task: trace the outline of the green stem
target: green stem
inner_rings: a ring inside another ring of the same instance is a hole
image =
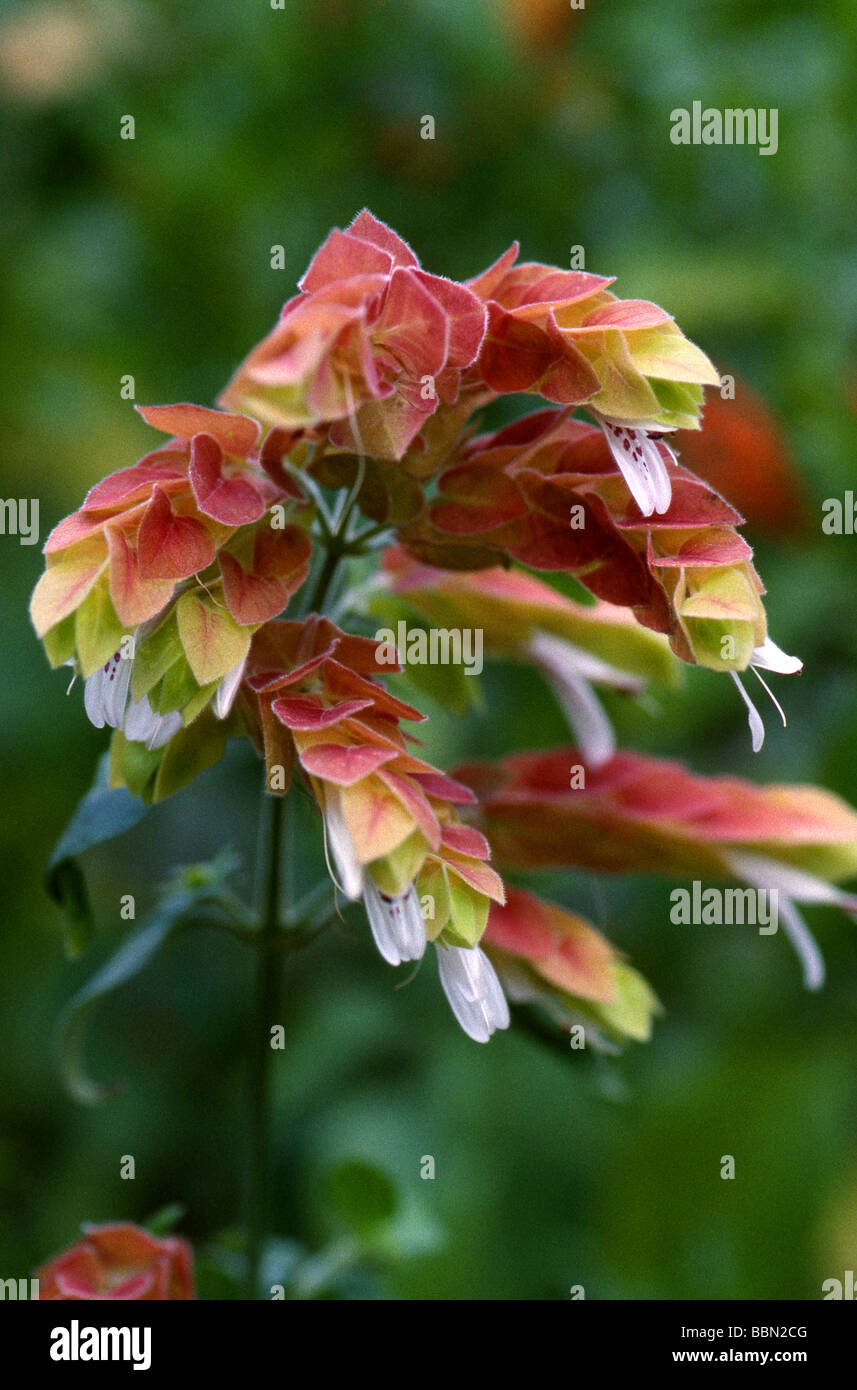
[[[270,1136],[271,1048],[270,1028],[275,1023],[281,995],[282,958],[279,948],[284,941],[280,916],[282,838],[286,798],[263,796],[263,813],[268,813],[266,875],[261,921],[256,943],[258,947],[256,1006],[251,1054],[250,1135],[251,1144],[247,1251],[247,1275],[248,1297],[254,1300],[261,1298],[260,1273],[269,1216],[271,1155]],[[354,502],[350,499],[335,531],[329,538],[323,563],[305,611],[318,613],[324,604],[338,564],[348,546],[343,537]],[[292,877],[289,871],[286,886],[289,900],[293,895]],[[313,924],[310,937],[320,928]],[[286,852],[291,855],[293,847],[289,844]]]
[[[341,545],[336,542],[337,537],[332,537],[316,582],[306,606],[306,613],[319,613],[326,596],[342,553]]]
[[[282,963],[281,956],[275,948],[280,930],[280,878],[285,798],[264,796],[263,812],[268,816],[266,870],[257,966],[256,1004],[251,1051],[250,1100],[250,1169],[247,1258],[248,1297],[255,1300],[260,1297],[259,1282],[260,1268],[268,1222],[271,1160],[270,1145],[270,1076],[272,1055],[270,1028],[275,1022],[280,1000]]]
[[[391,523],[386,521],[375,524],[353,536],[349,544],[349,549],[358,554],[363,553],[363,547],[367,544],[383,534],[391,531]]]
[[[305,614],[320,612],[339,563],[344,556],[362,554],[364,540],[386,528],[382,526],[371,528],[361,536],[350,541],[346,539],[348,523],[354,509],[359,489],[359,479],[345,500],[341,512],[336,519],[332,531],[325,525],[324,530],[328,533],[321,538],[326,551],[324,560],[313,588],[303,610]],[[362,480],[362,464],[360,477]]]

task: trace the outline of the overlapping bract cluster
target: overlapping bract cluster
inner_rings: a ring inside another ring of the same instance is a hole
[[[613,729],[592,687],[612,687],[628,694],[641,694],[648,681],[674,683],[679,666],[664,636],[639,625],[630,609],[603,602],[586,605],[571,600],[534,575],[498,567],[477,571],[445,571],[414,561],[402,547],[390,547],[384,558],[384,583],[370,605],[373,613],[407,632],[415,622],[436,624],[435,632],[479,631],[486,655],[534,665],[552,689],[588,761],[598,766],[616,751]],[[455,709],[474,701],[472,676],[462,675],[457,681],[446,676],[441,694]],[[420,675],[410,677],[420,685]]]
[[[195,1299],[192,1249],[181,1237],[157,1238],[141,1227],[127,1222],[85,1226],[83,1238],[44,1264],[37,1272],[40,1301],[182,1301]]]
[[[603,418],[623,425],[651,428],[697,428],[704,384],[719,385],[719,375],[703,352],[688,341],[669,314],[649,301],[620,299],[607,289],[614,279],[580,271],[566,271],[536,263],[515,264],[519,248],[516,242],[492,267],[467,283],[488,306],[488,326],[477,369],[483,383],[497,393],[529,391],[562,405],[586,405]]]
[[[376,642],[342,632],[326,619],[311,617],[304,622],[271,622],[256,635],[250,652],[244,698],[247,712],[267,761],[269,787],[282,793],[296,758],[323,814],[328,847],[343,892],[354,899],[373,887],[388,899],[403,897],[413,888],[425,907],[426,937],[459,946],[475,946],[485,926],[491,900],[503,902],[503,883],[487,863],[490,848],[481,833],[461,822],[456,807],[474,802],[473,793],[410,752],[401,722],[420,722],[424,718],[417,709],[392,696],[378,680],[391,669],[379,661]]]
[[[857,813],[837,796],[818,787],[794,785],[758,786],[739,778],[695,775],[679,763],[621,751],[602,767],[587,767],[584,785],[572,785],[568,770],[581,762],[578,748],[514,755],[496,763],[474,762],[456,770],[478,792],[482,825],[502,866],[514,869],[544,869],[569,866],[610,873],[658,873],[680,878],[735,879],[779,895],[779,918],[802,960],[806,985],[817,988],[825,974],[820,955],[795,903],[831,904],[857,918],[857,896],[835,886],[839,880],[857,875]]]
[[[569,769],[580,761],[579,749],[568,747],[541,753],[514,754],[498,762],[468,762],[456,771],[478,793],[484,827],[501,862],[521,868],[540,868],[568,864],[606,872],[660,872],[673,875],[702,874],[729,878],[733,854],[751,852],[821,878],[837,879],[857,873],[857,813],[833,793],[810,785],[757,785],[736,777],[697,775],[678,762],[622,750],[603,768],[586,770],[585,786],[570,788]]]
[[[663,511],[669,500],[669,481],[647,432],[698,427],[703,385],[720,382],[708,358],[686,339],[669,314],[648,301],[620,300],[608,288],[611,278],[532,263],[516,265],[517,243],[486,271],[462,285],[423,271],[408,244],[364,210],[344,232],[336,228],[317,252],[300,284],[300,293],[284,306],[279,323],[245,360],[220,398],[223,406],[248,412],[263,423],[312,433],[335,452],[356,451],[376,461],[402,463],[404,475],[424,479],[437,471],[473,411],[503,393],[531,392],[569,408],[585,404],[598,419],[644,511]]]
[[[509,890],[505,905],[493,905],[483,941],[485,951],[496,968],[508,996],[517,1003],[539,1003],[563,1028],[583,1023],[592,1041],[646,1041],[651,1033],[653,1017],[660,1005],[645,980],[595,928],[576,914],[519,889]]]
[[[332,442],[383,459],[400,459],[441,402],[449,406],[457,402],[462,371],[475,361],[485,330],[485,309],[475,294],[464,286],[423,271],[408,244],[364,210],[345,232],[335,228],[316,254],[299,284],[300,293],[285,305],[275,329],[250,353],[221,397],[222,404],[246,411],[266,424],[297,428],[325,426]]]
[[[438,626],[479,628],[488,653],[518,657],[527,655],[535,636],[548,633],[577,651],[582,651],[632,678],[674,681],[677,665],[663,637],[638,624],[629,608],[605,602],[586,605],[569,599],[532,574],[499,566],[477,571],[448,571],[417,562],[402,546],[390,547],[384,554],[385,592],[394,597],[392,607],[387,599],[376,599],[372,611],[383,612],[385,605],[395,612],[395,600],[400,598]]]
[[[599,869],[723,872],[767,883],[772,864],[795,898],[832,893],[827,879],[856,868],[840,840],[850,813],[806,789],[755,789],[619,753],[593,684],[639,693],[647,679],[672,680],[678,659],[724,671],[800,668],[768,639],[761,586],[735,509],[679,463],[664,434],[698,428],[703,386],[719,384],[717,372],[665,311],[646,301],[617,299],[604,276],[517,261],[517,246],[465,284],[427,273],[401,238],[366,211],[324,241],[275,327],[245,359],[220,398],[224,411],[183,404],[140,411],[169,441],[91,489],[81,509],[51,533],[31,615],[53,665],[68,663],[86,680],[85,706],[94,724],[112,726],[111,781],[148,800],[168,795],[220,755],[229,733],[250,733],[266,761],[268,791],[281,795],[298,767],[322,813],[331,872],[347,897],[363,897],[377,945],[390,963],[416,958],[435,939],[442,982],[458,1020],[480,1042],[509,1019],[492,958],[514,998],[544,1000],[563,1021],[582,1016],[609,1037],[646,1037],[656,1003],[648,988],[592,928],[560,907],[504,887],[489,860],[488,833],[505,865],[527,868],[568,863]],[[382,683],[395,667],[371,639],[345,632],[318,614],[282,616],[314,563],[325,582],[329,560],[352,552],[375,528],[355,540],[352,507],[387,531],[389,547],[366,614],[479,629],[489,654],[528,662],[550,681],[581,748],[473,766],[459,783],[417,757],[404,726],[423,717]],[[552,403],[509,426],[477,438],[475,413],[502,394],[523,392]],[[598,601],[588,608],[513,566],[576,576]],[[586,765],[586,787],[568,788],[569,763]],[[756,747],[762,738],[761,722],[741,683]],[[329,513],[320,489],[351,492]],[[595,425],[571,417],[583,405]]]
[[[601,430],[551,410],[526,416],[523,420],[465,444],[438,477],[438,496],[426,513],[403,531],[403,540],[413,554],[439,567],[477,569],[511,559],[536,569],[573,573],[598,599],[631,608],[641,624],[669,635],[673,650],[684,660],[723,670],[743,669],[767,636],[762,585],[752,564],[752,550],[736,529],[742,519],[729,504],[687,469],[664,457],[672,484],[670,506],[660,515],[644,517],[638,508]]]
[[[305,500],[273,451],[258,448],[259,424],[246,417],[183,404],[140,409],[148,424],[172,436],[168,443],[92,488],[79,511],[58,524],[46,542],[47,568],[33,595],[31,614],[53,664],[70,663],[87,680],[86,705],[92,721],[122,731],[117,744],[140,742],[154,754],[212,704],[220,717],[228,713],[254,630],[281,611],[308,574],[311,543],[306,527],[292,524],[273,525],[269,509],[284,500],[302,505]],[[138,793],[150,785],[156,760],[148,759],[146,778],[138,766],[124,778]],[[124,746],[113,749],[121,763]]]
[[[205,571],[218,559],[226,604],[237,623],[260,622],[282,609],[253,603],[242,565],[226,547],[239,530],[259,521],[272,503],[284,497],[284,488],[262,467],[257,446],[259,426],[248,418],[188,405],[141,408],[146,423],[175,437],[131,466],[114,473],[91,489],[80,510],[57,525],[45,545],[48,566],[34,593],[31,612],[39,635],[48,638],[53,652],[77,649],[84,677],[92,673],[112,649],[108,624],[94,618],[111,607],[114,631],[119,635],[158,615],[169,603],[181,583]],[[279,572],[292,573],[307,558],[308,546],[300,560],[288,554],[288,568],[278,558],[296,539],[293,532],[280,532],[263,556],[258,585]],[[55,631],[75,614],[75,630]]]

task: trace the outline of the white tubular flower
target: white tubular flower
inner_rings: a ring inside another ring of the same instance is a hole
[[[240,687],[246,665],[246,657],[223,676],[214,694],[212,706],[215,716],[219,719],[225,719],[231,710]]]
[[[781,718],[783,726],[787,725],[785,713],[768,685],[759,672],[759,668],[783,674],[794,674],[802,671],[803,663],[799,658],[790,656],[783,652],[770,638],[766,638],[763,644],[753,650],[748,666],[759,681],[774,704]],[[753,751],[758,752],[764,744],[765,730],[763,721],[751,698],[747,693],[738,674],[734,670],[730,673],[748,710],[748,717]]]
[[[84,689],[84,703],[87,716],[96,728],[107,726],[121,730],[129,741],[143,743],[151,750],[164,746],[183,725],[181,714],[175,711],[162,716],[154,712],[147,697],[137,701],[129,701],[129,692],[134,658],[122,656],[118,650],[104,666],[87,678]]]
[[[477,1042],[487,1042],[495,1030],[508,1028],[510,1021],[508,1004],[493,966],[479,947],[470,948],[446,947],[437,945],[438,965],[441,982],[455,1017],[466,1034]]]
[[[824,984],[825,968],[819,948],[795,902],[830,904],[842,908],[857,921],[857,895],[846,893],[817,876],[765,856],[750,852],[730,851],[723,856],[732,873],[738,878],[758,888],[776,891],[778,898],[778,916],[802,966],[805,987],[810,990],[818,990]]]
[[[364,887],[364,872],[353,846],[342,811],[338,791],[334,788],[328,787],[325,794],[323,815],[326,835],[326,842],[334,861],[339,877],[337,885],[346,896],[353,901],[359,899]]]
[[[144,696],[140,700],[129,702],[124,716],[123,733],[129,741],[144,743],[149,750],[154,750],[162,747],[184,726],[180,711],[172,711],[164,715],[157,714],[152,710],[148,697]]]
[[[606,684],[637,694],[645,687],[642,680],[616,668],[585,650],[563,639],[547,633],[537,632],[527,644],[527,653],[547,678],[574,732],[585,763],[595,769],[610,760],[616,749],[615,735],[609,720],[591,686],[590,681]]]
[[[133,661],[124,657],[117,651],[104,665],[85,680],[84,687],[84,702],[86,715],[95,727],[102,728],[106,725],[116,729],[121,728],[127,700]]]
[[[413,884],[405,893],[398,896],[389,896],[381,892],[371,878],[367,874],[363,893],[364,903],[375,943],[379,952],[389,964],[396,966],[405,961],[422,959],[426,946],[426,931],[417,894]]]
[[[612,454],[640,511],[646,516],[667,511],[671,501],[672,489],[664,455],[676,462],[674,452],[662,441],[649,437],[648,427],[651,422],[620,422],[597,416]],[[652,428],[661,429],[655,423]]]

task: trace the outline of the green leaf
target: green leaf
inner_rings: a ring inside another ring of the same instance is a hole
[[[471,706],[481,707],[482,701],[477,675],[469,675],[462,664],[437,665],[433,664],[404,663],[404,671],[390,676],[390,687],[394,692],[399,691],[405,699],[411,698],[410,686],[434,700],[442,707],[460,715],[465,715]],[[425,616],[418,608],[398,596],[385,593],[374,597],[367,606],[367,612],[379,620],[379,631],[382,626],[391,630],[395,640],[399,621],[404,621],[409,633],[421,629],[429,633],[430,629]],[[455,628],[460,622],[460,612],[453,607],[448,626]],[[433,607],[430,617],[437,621],[437,609]]]
[[[215,681],[209,685],[197,690],[195,697],[186,705],[182,709],[182,717],[186,726],[193,722],[198,716],[211,702],[220,682]]]
[[[364,1240],[370,1238],[395,1217],[399,1208],[399,1200],[394,1185],[386,1174],[376,1167],[360,1160],[342,1161],[327,1174],[327,1198],[351,1232]]]
[[[162,715],[184,708],[199,694],[200,688],[186,660],[183,658],[168,667],[161,684],[157,706],[157,712]]]
[[[623,962],[618,962],[614,967],[614,976],[617,986],[617,998],[613,1003],[600,1005],[601,1020],[610,1031],[622,1038],[629,1038],[644,1043],[651,1038],[653,1016],[660,1011],[660,1004],[650,987],[641,974]]]
[[[585,1000],[566,994],[557,997],[570,1008],[572,1014],[593,1022],[618,1044],[623,1045],[628,1041],[647,1042],[651,1039],[654,1017],[662,1012],[662,1006],[644,977],[625,962],[618,961],[612,966],[617,997],[610,1003]]]
[[[186,1208],[182,1203],[176,1202],[162,1207],[143,1223],[144,1227],[153,1235],[159,1238],[169,1235],[186,1214]]]
[[[102,1085],[92,1080],[86,1073],[83,1051],[86,1026],[91,1009],[96,1002],[137,975],[154,957],[178,923],[188,905],[187,898],[178,898],[166,904],[127,938],[113,957],[104,964],[69,1002],[61,1015],[59,1026],[59,1044],[61,1068],[66,1085],[74,1098],[85,1104],[95,1104],[122,1090],[121,1084]]]
[[[116,1085],[104,1087],[89,1079],[84,1066],[83,1045],[86,1025],[91,1007],[107,994],[125,984],[145,968],[173,932],[181,928],[203,925],[247,929],[247,921],[241,919],[242,909],[231,894],[226,880],[239,861],[231,851],[223,851],[208,863],[189,865],[177,870],[167,885],[161,903],[145,921],[125,939],[117,951],[68,1002],[59,1021],[59,1046],[62,1071],[71,1094],[83,1103],[94,1104],[122,1089]]]
[[[154,801],[163,800],[186,785],[202,772],[219,760],[225,751],[228,731],[224,722],[217,720],[210,709],[206,709],[191,725],[178,731],[166,746],[157,774],[153,796]]]
[[[200,688],[220,679],[242,661],[249,649],[252,633],[250,628],[240,626],[226,609],[216,607],[214,603],[195,592],[185,593],[177,602],[176,609],[179,634],[190,668]]]
[[[138,647],[135,657],[131,683],[131,695],[135,701],[149,693],[173,664],[184,656],[174,607]]]
[[[447,944],[470,948],[477,944],[485,928],[490,902],[484,895],[479,893],[453,872],[448,872],[444,867],[444,871],[449,893],[450,918],[443,930],[442,938]]]
[[[77,610],[75,617],[75,642],[81,673],[86,679],[108,661],[119,648],[122,641],[128,634],[116,615],[106,583],[95,586]]]
[[[152,787],[155,775],[163,757],[163,749],[150,750],[142,743],[126,739],[121,730],[115,730],[111,740],[110,755],[110,780],[113,787],[125,787],[132,796],[140,798],[147,807],[152,802]]]
[[[45,869],[45,884],[47,891],[62,908],[66,918],[65,939],[66,953],[73,958],[79,956],[89,943],[94,926],[84,875],[76,858],[86,850],[123,833],[141,820],[147,809],[124,788],[110,788],[107,784],[108,758],[104,757],[100,761],[94,784],[80,803],[52,853]]]
[[[73,612],[46,633],[43,639],[43,644],[49,661],[52,667],[56,668],[73,659],[75,654],[75,616]]]

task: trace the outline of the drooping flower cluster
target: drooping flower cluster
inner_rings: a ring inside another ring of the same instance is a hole
[[[140,409],[148,424],[174,437],[134,465],[114,473],[91,489],[79,511],[57,525],[46,542],[47,567],[34,592],[30,612],[53,665],[68,663],[86,680],[85,705],[92,723],[122,731],[113,751],[122,762],[126,741],[156,755],[210,706],[216,719],[224,719],[232,707],[253,631],[283,609],[308,574],[311,543],[307,528],[293,524],[272,525],[269,510],[276,503],[302,504],[302,494],[272,451],[258,448],[259,426],[249,418],[184,404]],[[155,783],[164,754],[143,760],[145,775],[129,764],[126,781],[140,794]],[[158,790],[163,796],[181,784],[172,779]]]
[[[244,410],[266,424],[295,428],[325,426],[332,442],[380,458],[401,459],[439,403],[454,404],[458,399],[462,370],[473,365],[485,332],[485,309],[470,289],[422,270],[414,253],[403,240],[364,210],[345,232],[335,228],[316,254],[299,284],[300,293],[284,306],[277,326],[250,354],[220,398],[224,405]]]
[[[604,429],[605,439],[643,514],[666,511],[670,501],[670,479],[664,463],[665,446],[657,446],[649,437],[650,432],[696,427],[704,384],[719,385],[719,376],[707,357],[685,338],[670,315],[649,301],[620,300],[607,289],[613,279],[578,271],[563,272],[540,264],[514,265],[519,247],[515,243],[496,264],[468,284],[488,305],[488,327],[479,362],[480,376],[495,392],[528,391],[567,407],[585,404]]]
[[[438,481],[438,500],[402,531],[410,552],[437,566],[477,569],[511,559],[538,569],[574,573],[597,598],[630,607],[640,623],[669,635],[672,648],[683,661],[731,673],[748,707],[755,750],[765,737],[761,722],[736,673],[750,667],[758,676],[758,667],[788,674],[800,671],[802,662],[781,652],[768,637],[761,582],[753,566],[751,549],[735,528],[742,519],[726,501],[677,461],[662,442],[657,443],[670,479],[670,500],[660,516],[644,516],[601,432],[560,412],[538,412],[492,435],[471,441],[449,460]]]
[[[508,1013],[488,962],[476,948],[492,902],[504,902],[503,883],[486,862],[491,851],[481,833],[460,821],[456,807],[474,802],[473,793],[410,752],[399,723],[424,719],[418,710],[391,695],[377,679],[391,668],[380,662],[375,641],[343,633],[327,620],[312,617],[303,622],[277,621],[259,631],[250,650],[245,701],[249,721],[267,761],[268,784],[276,792],[285,792],[295,759],[313,792],[323,818],[326,843],[338,887],[349,899],[363,898],[375,941],[382,956],[392,965],[422,957],[428,939],[437,942],[441,977],[457,1017],[471,1035],[484,1041],[494,1028],[508,1026]]]
[[[481,632],[486,654],[534,665],[551,686],[579,742],[586,761],[597,767],[616,751],[613,730],[591,687],[598,684],[632,694],[640,694],[649,680],[671,685],[676,680],[678,665],[664,636],[638,624],[630,609],[602,601],[589,606],[568,599],[535,576],[498,567],[477,572],[445,571],[415,562],[402,547],[391,547],[385,555],[383,583],[371,605],[372,611],[393,621],[431,620],[440,630],[469,628]]]
[[[594,1045],[648,1040],[658,1002],[644,979],[594,927],[577,915],[518,889],[510,891],[505,904],[492,907],[484,939],[486,953],[494,964],[508,996],[517,1003],[538,1003],[563,1028],[582,1023]]]
[[[527,870],[574,866],[601,872],[658,873],[676,877],[733,878],[778,894],[780,918],[803,962],[806,983],[817,986],[824,979],[820,957],[794,902],[831,904],[857,918],[857,895],[836,888],[837,881],[857,874],[857,812],[832,793],[812,786],[758,786],[738,778],[695,775],[679,763],[622,751],[601,767],[588,767],[582,785],[570,786],[569,769],[580,763],[582,754],[574,747],[539,753],[513,755],[497,763],[468,763],[457,771],[478,792],[482,824],[502,865]]]
[[[446,993],[465,1032],[483,1041],[509,1018],[494,962],[514,1000],[546,999],[558,1018],[585,1017],[605,1038],[646,1037],[656,1001],[646,985],[593,928],[565,909],[503,884],[489,862],[489,840],[510,870],[551,863],[680,872],[700,863],[743,878],[789,874],[793,897],[824,893],[840,862],[820,864],[810,892],[807,865],[792,853],[806,826],[806,794],[722,785],[621,753],[593,686],[639,695],[647,682],[672,682],[684,662],[731,674],[748,705],[755,748],[764,728],[738,676],[745,669],[799,670],[769,638],[761,585],[735,509],[683,465],[664,436],[699,427],[704,387],[720,380],[710,361],[656,304],[616,298],[610,277],[517,261],[517,246],[463,284],[426,272],[402,239],[366,211],[325,240],[271,332],[251,351],[220,397],[221,411],[183,403],[140,410],[167,442],[93,487],[80,509],[52,531],[30,611],[53,665],[69,664],[85,680],[84,707],[93,724],[112,727],[110,780],[148,801],[169,795],[221,755],[228,736],[250,735],[265,761],[268,793],[284,794],[296,769],[319,805],[332,878],[345,897],[363,900],[377,947],[391,965],[419,958],[433,940]],[[527,664],[546,680],[569,718],[586,772],[585,790],[568,788],[569,750],[469,769],[457,781],[416,756],[404,726],[424,718],[416,707],[388,690],[385,678],[400,671],[416,691],[421,682],[364,631],[368,620],[478,630],[489,656]],[[344,564],[386,546],[380,571],[340,597],[336,614],[354,617],[351,633],[324,616]],[[498,397],[521,392],[551,403],[494,432],[479,435],[479,412]],[[578,579],[596,602],[576,602],[521,567]]]

